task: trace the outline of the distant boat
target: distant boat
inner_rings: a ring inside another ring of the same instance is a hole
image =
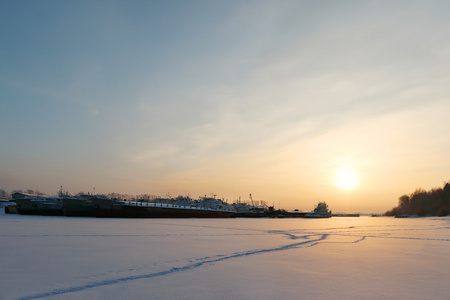
[[[332,214],[333,217],[360,217],[360,214],[356,213],[339,213],[335,214]]]
[[[83,195],[71,196],[63,197],[62,200],[63,204],[62,208],[65,216],[94,216],[94,204],[91,198],[102,197],[97,195],[89,195],[81,194]]]
[[[5,198],[0,198],[0,209],[3,208],[4,208],[4,212],[7,214],[18,214],[18,212],[16,208],[16,203]]]
[[[31,197],[33,198],[23,197],[25,198],[15,199],[17,211],[22,215],[63,215],[62,203],[61,198],[57,197]]]
[[[328,207],[326,203],[324,202],[319,202],[317,206],[314,210],[309,213],[307,213],[303,216],[306,218],[330,218],[332,215],[331,211],[328,210]]]
[[[264,216],[266,212],[266,210],[264,207],[260,206],[251,205],[246,203],[235,203],[233,205],[237,212],[237,217],[255,218],[259,218]]]
[[[395,215],[395,218],[414,218],[418,216],[412,215]]]

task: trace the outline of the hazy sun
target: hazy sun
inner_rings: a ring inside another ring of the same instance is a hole
[[[354,188],[356,186],[358,182],[358,178],[357,176],[351,169],[347,168],[341,168],[340,170],[339,168],[336,178],[336,185],[341,188],[346,190]]]

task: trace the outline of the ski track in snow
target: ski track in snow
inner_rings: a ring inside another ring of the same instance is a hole
[[[224,261],[248,256],[281,251],[299,248],[312,247],[324,243],[358,243],[362,242],[367,238],[377,238],[400,239],[419,240],[442,241],[450,242],[450,239],[412,237],[395,235],[407,231],[422,231],[440,229],[450,229],[450,227],[440,226],[419,227],[416,229],[408,229],[402,228],[402,225],[395,225],[388,229],[381,229],[377,226],[355,226],[328,228],[307,229],[275,230],[250,229],[213,226],[181,224],[160,224],[158,225],[166,225],[228,230],[244,230],[248,233],[210,234],[153,234],[143,235],[125,234],[112,235],[108,234],[102,235],[83,234],[79,235],[16,235],[6,234],[0,235],[0,237],[45,237],[129,237],[133,238],[138,237],[168,236],[166,237],[187,236],[229,236],[280,235],[292,240],[300,240],[302,241],[276,247],[250,250],[228,254],[220,254],[213,256],[207,256],[199,258],[186,258],[187,264],[180,267],[171,267],[166,270],[138,275],[123,276],[118,278],[101,280],[88,282],[85,284],[43,292],[17,298],[15,300],[41,299],[54,296],[82,291],[99,287],[113,285],[138,280],[164,276],[180,272],[189,271],[207,265],[212,265]],[[126,270],[120,270],[113,272],[116,275],[124,272],[126,273],[146,270],[150,265],[144,265],[140,267],[131,267]],[[331,236],[342,236],[354,238],[352,241],[331,241],[327,238]],[[178,260],[164,262],[159,264],[171,264],[181,262]],[[101,276],[104,276],[111,272],[90,276],[91,279]],[[153,266],[158,265],[156,262]]]

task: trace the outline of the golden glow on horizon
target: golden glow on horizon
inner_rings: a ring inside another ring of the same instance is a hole
[[[345,190],[348,190],[354,188],[358,183],[358,177],[354,172],[354,171],[347,167],[342,167],[344,168],[339,169],[336,176],[336,185],[341,188]]]

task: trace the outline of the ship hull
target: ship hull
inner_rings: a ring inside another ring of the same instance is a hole
[[[29,199],[16,199],[16,205],[17,211],[22,215],[40,215],[59,216],[63,215],[62,204],[61,202],[55,200]]]
[[[264,213],[244,212],[238,212],[236,216],[239,218],[260,218],[264,216]]]
[[[17,208],[17,211],[22,215],[33,215],[52,216],[61,216],[63,215],[63,211],[60,209],[21,209]]]
[[[229,218],[236,217],[236,213],[232,212],[216,210],[212,210],[196,208],[167,207],[149,206],[124,206],[124,216],[132,218]]]
[[[93,200],[94,204],[94,208],[93,212],[96,217],[121,218],[231,218],[236,217],[236,213],[232,211],[219,210],[213,209],[199,208],[191,206],[182,207],[182,206],[158,204],[156,203],[128,203],[103,200]]]
[[[305,218],[330,218],[333,216],[329,215],[318,215],[310,214],[306,214],[302,217]]]
[[[67,199],[63,199],[63,207],[64,215],[70,217],[83,217],[94,216],[94,205],[91,201],[83,199],[65,198]]]

